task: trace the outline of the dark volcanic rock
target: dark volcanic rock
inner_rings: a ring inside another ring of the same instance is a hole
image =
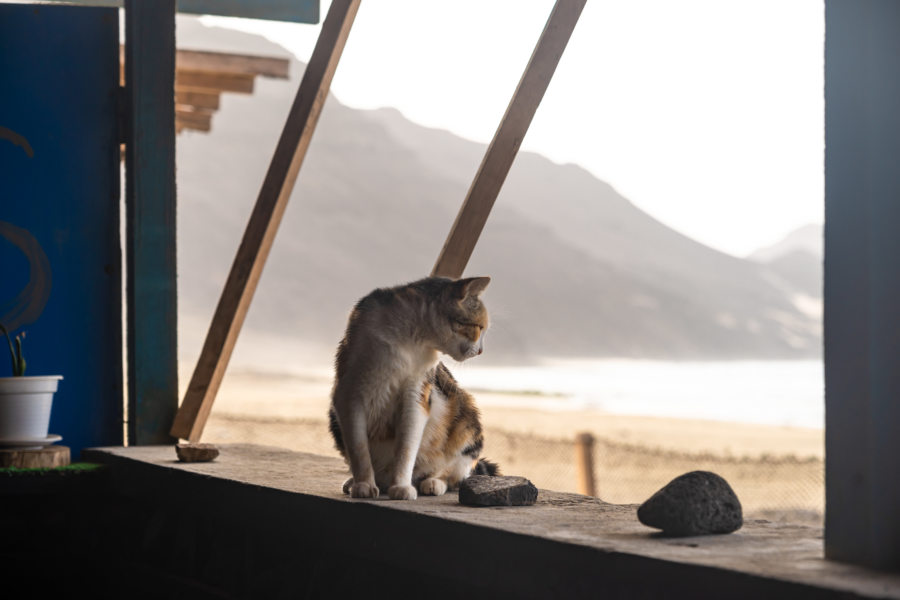
[[[461,483],[459,491],[459,502],[465,505],[474,506],[522,506],[535,504],[538,494],[538,490],[527,478],[515,476],[502,476],[472,475]]]
[[[638,508],[637,514],[639,521],[645,525],[661,529],[665,535],[683,536],[730,533],[740,528],[743,522],[741,505],[735,493],[725,479],[715,473],[704,471],[695,471],[681,475],[659,490]]]

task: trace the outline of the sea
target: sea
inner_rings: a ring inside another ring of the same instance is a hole
[[[469,390],[495,392],[490,398],[478,401],[556,411],[589,410],[618,414],[699,419],[821,429],[824,425],[824,374],[822,361],[742,361],[682,362],[635,360],[550,361],[537,367],[481,367],[468,363],[453,365],[451,370],[462,385]]]
[[[667,361],[636,359],[547,359],[536,365],[520,366],[493,366],[481,364],[477,358],[461,363],[446,359],[448,367],[464,388],[475,393],[480,405],[489,403],[557,411],[588,410],[616,414],[698,419],[820,429],[824,428],[824,369],[822,360]],[[305,347],[279,337],[266,338],[257,336],[238,345],[228,372],[255,373],[254,383],[280,385],[284,391],[303,385],[327,397],[333,377],[331,351],[315,347]],[[188,381],[199,351],[199,341],[186,358],[180,378],[184,382]],[[294,382],[280,381],[283,375]],[[488,396],[477,392],[491,392]]]

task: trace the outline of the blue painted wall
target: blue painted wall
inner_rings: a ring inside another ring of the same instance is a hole
[[[123,444],[123,418],[120,219],[119,211],[119,157],[116,112],[118,81],[118,10],[111,8],[22,5],[0,5],[0,286],[0,320],[18,331],[26,330],[25,349],[29,375],[59,374],[64,377],[54,401],[49,432],[63,435],[63,444],[70,446],[75,460],[83,447]],[[9,361],[0,359],[0,376],[9,375]]]

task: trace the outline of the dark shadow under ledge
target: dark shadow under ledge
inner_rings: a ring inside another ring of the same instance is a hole
[[[257,597],[299,594],[310,598],[386,592],[443,597],[473,596],[550,597],[764,597],[819,598],[877,597],[900,598],[900,574],[882,573],[823,559],[822,528],[750,520],[733,535],[663,538],[637,521],[635,505],[612,505],[590,497],[542,490],[534,507],[473,508],[460,505],[455,492],[408,502],[350,499],[339,492],[348,470],[339,459],[262,446],[237,444],[220,446],[221,455],[211,463],[178,463],[173,446],[85,449],[83,460],[109,465],[110,496],[115,506],[130,506],[115,526],[129,563],[191,593],[208,592],[220,597]]]

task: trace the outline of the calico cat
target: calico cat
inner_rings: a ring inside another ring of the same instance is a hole
[[[478,457],[484,443],[479,413],[472,397],[460,387],[445,366],[437,360],[440,352],[462,361],[482,353],[484,332],[488,326],[488,314],[479,297],[490,281],[489,276],[456,280],[431,277],[389,289],[378,289],[361,299],[350,314],[346,332],[338,347],[335,364],[336,372],[329,415],[330,428],[335,444],[348,463],[353,476],[344,483],[343,491],[355,498],[377,497],[384,488],[391,499],[413,500],[422,495],[440,495],[454,488],[473,471],[493,475],[498,473],[497,465]]]

